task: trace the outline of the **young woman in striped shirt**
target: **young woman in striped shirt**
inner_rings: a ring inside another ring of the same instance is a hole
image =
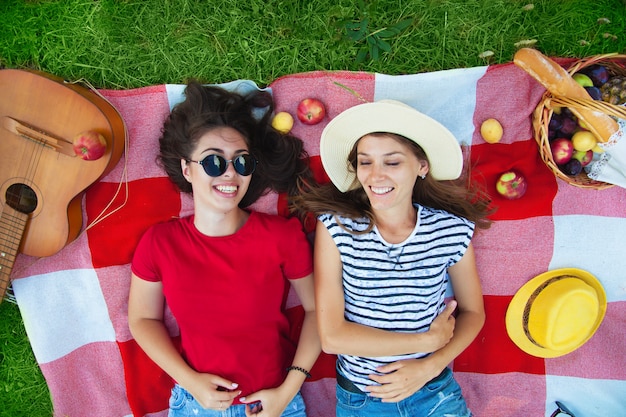
[[[483,326],[485,316],[480,283],[471,242],[475,227],[488,228],[489,201],[485,194],[467,187],[460,179],[463,169],[463,156],[456,138],[442,125],[405,104],[389,100],[355,106],[335,117],[324,130],[320,144],[320,154],[324,168],[333,183],[307,189],[296,202],[296,208],[317,214],[314,270],[318,324],[324,352],[337,354],[337,416],[471,416],[470,412],[448,366],[473,340]],[[452,288],[455,299],[446,303],[448,283]]]

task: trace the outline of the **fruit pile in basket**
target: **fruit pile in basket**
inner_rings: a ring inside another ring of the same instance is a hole
[[[594,134],[588,130],[586,125],[574,115],[572,111],[566,107],[560,107],[554,109],[548,125],[548,138],[550,142],[550,149],[553,159],[560,171],[569,176],[575,176],[581,173],[583,168],[591,163],[594,159],[594,154],[598,154],[603,152],[602,148],[597,145],[598,140]],[[626,103],[626,76],[618,75],[612,75],[605,65],[595,64],[584,68],[573,74],[572,78],[585,89],[591,98],[595,100],[601,100],[612,104],[619,105]]]
[[[574,62],[567,70],[537,50],[530,48],[522,48],[514,55],[514,63],[547,89],[533,114],[533,127],[541,158],[549,169],[559,178],[572,185],[584,188],[604,189],[615,185],[588,177],[587,172],[595,172],[595,159],[603,161],[607,159],[604,155],[600,156],[604,143],[608,142],[619,130],[618,119],[626,119],[626,107],[616,103],[624,103],[626,96],[626,55],[615,53],[604,54],[586,58]],[[586,161],[593,155],[591,163]],[[582,164],[589,164],[583,170]]]

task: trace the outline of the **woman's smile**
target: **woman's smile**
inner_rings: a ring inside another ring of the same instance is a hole
[[[223,194],[236,194],[238,190],[239,187],[234,185],[215,185],[214,188],[218,191]]]
[[[394,190],[394,187],[370,187],[370,191],[371,190],[373,194],[379,195],[383,195],[389,193]]]

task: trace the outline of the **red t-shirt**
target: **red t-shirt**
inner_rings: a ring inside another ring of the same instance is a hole
[[[311,248],[298,220],[252,211],[247,221],[235,234],[221,237],[209,237],[199,232],[193,224],[193,216],[174,220],[151,227],[140,240],[132,262],[132,272],[146,281],[162,281],[164,296],[180,328],[182,353],[189,365],[198,371],[219,375],[239,384],[243,396],[262,389],[275,387],[281,384],[295,352],[295,346],[289,339],[290,324],[284,313],[285,303],[289,287],[287,279],[299,279],[312,273],[312,257]]]

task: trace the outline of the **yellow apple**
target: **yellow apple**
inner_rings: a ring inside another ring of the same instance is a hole
[[[575,132],[571,139],[575,150],[584,152],[588,150],[593,149],[597,143],[597,139],[592,132],[584,130],[580,130],[582,131]]]
[[[481,124],[480,132],[483,139],[488,143],[496,143],[500,141],[503,135],[503,130],[502,126],[499,121],[493,118],[489,118]]]
[[[275,114],[272,120],[272,127],[283,134],[287,134],[293,128],[294,120],[290,113],[283,111]]]

